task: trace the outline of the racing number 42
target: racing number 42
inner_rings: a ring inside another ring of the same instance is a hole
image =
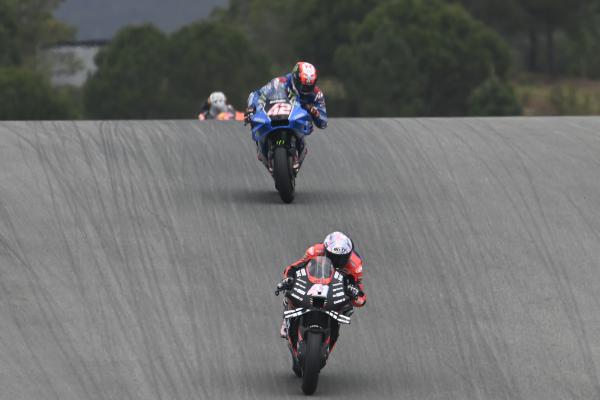
[[[292,109],[291,105],[287,103],[279,103],[275,105],[268,111],[267,115],[270,116],[280,116],[285,115],[285,116],[289,115]]]

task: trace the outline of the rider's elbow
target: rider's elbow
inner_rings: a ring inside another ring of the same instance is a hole
[[[366,303],[366,295],[363,295],[352,301],[352,304],[353,306],[358,308],[363,307]]]

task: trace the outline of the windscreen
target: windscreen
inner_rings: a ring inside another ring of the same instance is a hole
[[[330,260],[326,257],[320,256],[310,261],[307,267],[309,277],[311,280],[329,280],[332,276],[334,272],[334,267]]]
[[[293,101],[289,99],[287,90],[286,90],[285,86],[278,81],[274,81],[269,85],[265,95],[265,99],[264,110],[272,121],[284,121],[285,124],[293,109]]]
[[[265,93],[264,94],[267,104],[276,100],[289,100],[289,96],[287,91],[285,85],[278,81],[274,81],[269,84]]]

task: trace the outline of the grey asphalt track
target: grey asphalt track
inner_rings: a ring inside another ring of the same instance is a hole
[[[0,399],[276,399],[301,397],[300,382],[291,372],[287,348],[278,336],[281,302],[272,293],[284,265],[300,256],[308,245],[335,229],[349,231],[364,259],[368,303],[341,332],[341,340],[321,376],[317,397],[352,399],[599,399],[600,391],[600,118],[512,118],[504,119],[424,119],[332,120],[329,128],[308,138],[309,154],[298,181],[295,204],[282,204],[266,171],[257,160],[247,130],[237,123],[161,122],[0,123]]]

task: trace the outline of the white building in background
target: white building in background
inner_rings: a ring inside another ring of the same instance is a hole
[[[99,50],[109,42],[105,40],[91,40],[87,41],[82,41],[62,43],[48,48],[44,51],[51,67],[51,81],[54,86],[60,86],[69,85],[78,87],[82,87],[86,81],[89,75],[94,73],[97,69],[94,59]]]

